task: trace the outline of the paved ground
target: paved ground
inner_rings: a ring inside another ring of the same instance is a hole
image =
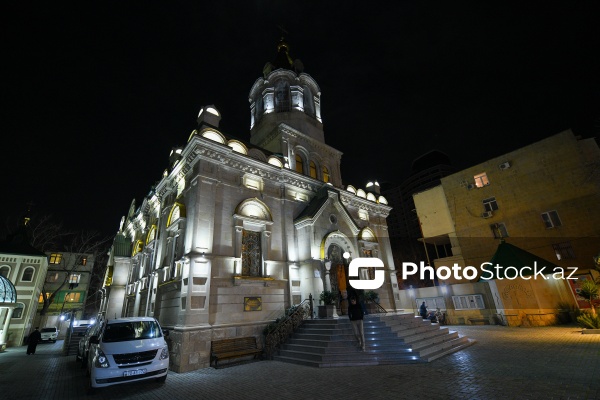
[[[146,400],[215,399],[419,399],[600,399],[600,335],[583,335],[580,328],[572,326],[529,328],[511,328],[500,326],[451,326],[450,330],[458,330],[460,334],[477,340],[476,344],[458,352],[426,364],[391,366],[330,368],[319,369],[271,361],[260,361],[219,369],[210,368],[182,374],[170,372],[164,386],[154,382],[128,383],[101,389],[91,396],[85,395],[84,374],[73,356],[61,356],[62,341],[52,344],[39,344],[35,356],[27,356],[25,347],[10,348],[0,355],[0,400],[49,399],[142,399]]]

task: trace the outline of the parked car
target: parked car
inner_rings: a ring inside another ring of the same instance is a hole
[[[89,340],[92,336],[96,335],[97,336],[99,332],[102,327],[102,322],[99,322],[93,325],[89,325],[83,337],[79,340],[78,349],[76,356],[76,361],[81,361],[83,368],[87,367],[87,359],[89,351]]]
[[[56,342],[58,335],[59,331],[57,327],[45,327],[40,331],[41,335],[41,341],[48,341],[54,343]]]
[[[169,331],[163,331],[156,319],[151,317],[131,317],[106,320],[95,335],[90,336],[87,363],[88,392],[92,392],[96,388],[134,381],[154,379],[158,382],[166,382],[169,364],[169,350],[165,338]]]

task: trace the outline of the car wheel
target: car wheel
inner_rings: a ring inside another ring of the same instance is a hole
[[[155,381],[162,384],[163,383],[165,383],[167,376],[166,374],[163,376],[155,379]]]

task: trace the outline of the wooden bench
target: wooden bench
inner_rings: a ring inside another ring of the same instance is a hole
[[[235,358],[252,355],[256,358],[256,356],[262,353],[262,349],[258,348],[255,337],[238,337],[236,338],[224,339],[211,342],[211,360],[214,360],[214,364],[216,369],[219,360]]]
[[[470,323],[473,325],[483,324],[484,325],[489,325],[489,318],[482,317],[478,318],[470,317],[472,318],[468,318]]]

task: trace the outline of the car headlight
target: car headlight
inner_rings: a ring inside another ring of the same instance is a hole
[[[110,365],[108,360],[106,356],[99,347],[96,351],[95,364],[96,367],[101,368],[108,368]]]
[[[169,358],[168,346],[165,346],[162,350],[160,356],[160,358],[161,360]]]

